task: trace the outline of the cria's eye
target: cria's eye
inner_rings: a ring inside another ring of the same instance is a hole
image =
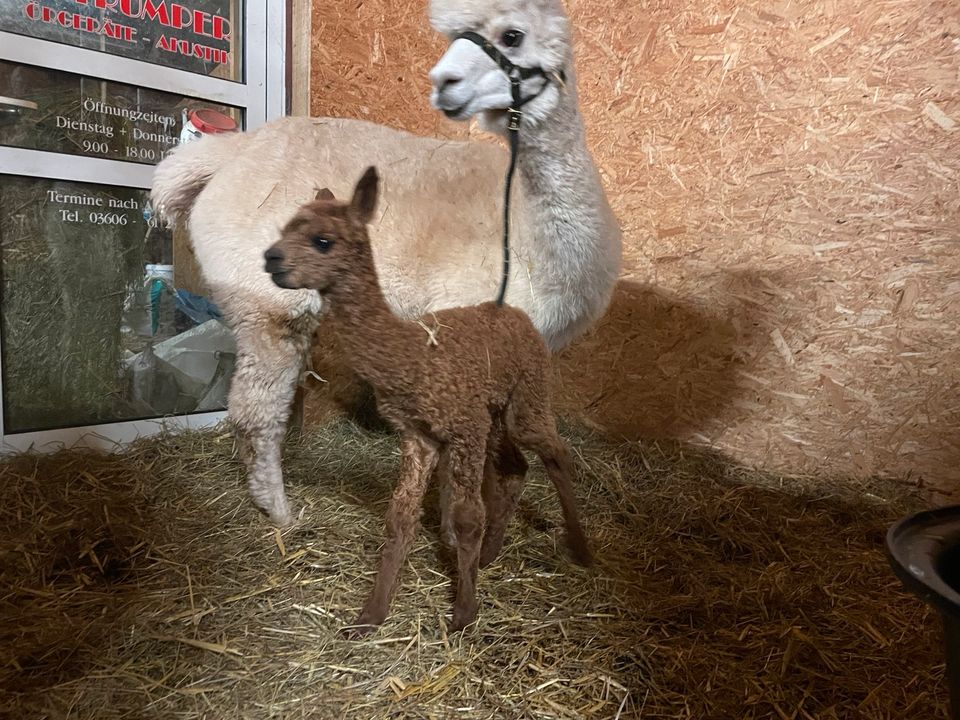
[[[511,29],[504,32],[501,36],[501,41],[504,46],[512,48],[519,47],[522,43],[525,36],[521,30]]]
[[[315,249],[320,252],[328,252],[331,248],[333,244],[333,240],[326,236],[318,234],[311,237],[311,242]]]

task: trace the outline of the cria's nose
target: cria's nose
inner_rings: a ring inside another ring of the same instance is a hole
[[[264,252],[264,257],[267,262],[274,261],[282,261],[284,256],[282,251],[275,247],[271,247]]]

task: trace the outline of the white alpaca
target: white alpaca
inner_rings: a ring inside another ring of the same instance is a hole
[[[213,296],[237,334],[238,358],[228,403],[247,470],[252,499],[280,526],[292,521],[282,479],[280,449],[294,393],[321,309],[320,297],[311,290],[279,290],[263,270],[262,254],[279,236],[280,227],[322,187],[341,197],[350,195],[349,181],[375,162],[384,176],[380,214],[370,229],[376,265],[387,301],[401,316],[416,317],[438,309],[479,303],[495,298],[501,275],[502,192],[508,153],[493,144],[429,139],[357,120],[282,118],[249,133],[207,137],[180,147],[157,167],[152,194],[154,206],[171,220],[187,217],[195,254]],[[523,106],[518,172],[511,212],[512,271],[506,300],[527,312],[554,352],[565,346],[597,320],[606,309],[620,269],[621,235],[588,150],[578,106],[568,21],[558,0],[431,0],[431,25],[451,37],[468,30],[482,34],[518,66],[540,66],[546,73],[565,73],[564,84],[533,76],[521,84],[524,97],[537,96]],[[433,105],[457,121],[478,115],[486,128],[504,134],[511,97],[508,77],[480,47],[465,39],[454,40],[431,72]],[[499,450],[503,474],[522,474],[526,468],[522,455],[508,443]]]

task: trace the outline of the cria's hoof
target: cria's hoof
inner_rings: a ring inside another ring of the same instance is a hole
[[[348,640],[359,640],[373,632],[377,629],[377,625],[363,624],[357,624],[357,625],[345,627],[340,632],[341,637]]]
[[[591,567],[594,562],[593,556],[587,544],[585,543],[571,543],[570,549],[574,562],[579,565],[586,567]]]
[[[449,629],[450,633],[460,632],[475,621],[478,613],[478,607],[475,605],[470,608],[461,611],[455,608]]]
[[[375,631],[378,627],[383,622],[383,618],[378,619],[376,616],[362,612],[353,624],[342,629],[341,636],[347,639],[357,640]]]
[[[502,539],[499,544],[493,545],[486,545],[481,548],[481,552],[479,558],[479,567],[484,568],[488,566],[496,560],[502,547]]]

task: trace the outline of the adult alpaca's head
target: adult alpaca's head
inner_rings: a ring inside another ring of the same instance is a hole
[[[453,120],[466,120],[478,114],[484,128],[494,132],[506,132],[506,112],[512,103],[510,80],[505,73],[481,47],[467,39],[456,39],[460,33],[471,31],[480,35],[492,44],[515,65],[522,67],[539,67],[549,76],[566,75],[570,83],[565,89],[557,80],[535,75],[522,82],[522,97],[537,96],[523,106],[524,122],[534,124],[548,117],[561,101],[562,94],[573,92],[572,75],[572,53],[568,21],[559,0],[431,0],[429,8],[430,22],[437,31],[447,36],[451,44],[429,74],[432,85],[431,103]]]

